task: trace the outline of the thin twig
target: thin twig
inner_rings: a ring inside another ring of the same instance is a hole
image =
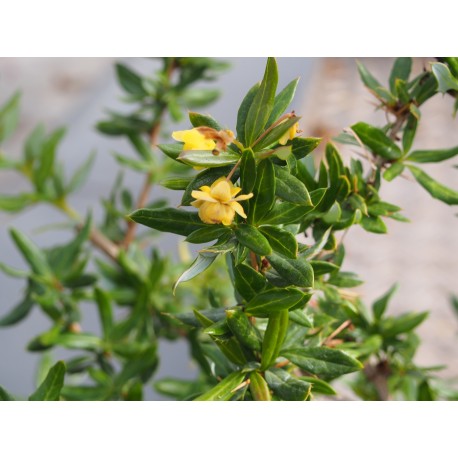
[[[325,346],[326,345],[335,337],[346,328],[351,324],[351,320],[346,320],[326,338],[322,344],[323,345]]]

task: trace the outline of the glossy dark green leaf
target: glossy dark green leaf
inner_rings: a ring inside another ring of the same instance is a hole
[[[248,113],[253,103],[255,97],[260,87],[260,83],[259,82],[252,86],[244,98],[242,102],[238,111],[236,128],[237,136],[238,140],[243,144],[247,146],[249,145],[247,141],[246,130],[246,122]]]
[[[173,293],[175,294],[176,289],[180,283],[188,281],[194,278],[198,275],[204,271],[214,262],[218,255],[217,253],[200,252],[189,268],[184,272],[180,276],[175,283],[173,287]]]
[[[291,204],[293,203],[283,202],[275,205],[272,210],[265,215],[260,221],[263,224],[268,224],[272,225],[281,224],[290,224],[298,222],[308,213],[312,211],[313,207],[308,208],[301,205]]]
[[[292,144],[292,152],[296,159],[301,159],[307,156],[311,152],[316,149],[316,148],[320,143],[322,139],[320,138],[309,137],[307,138],[297,137],[292,140],[291,146]]]
[[[294,96],[299,80],[299,78],[297,78],[292,81],[281,91],[277,94],[274,100],[274,105],[272,111],[268,120],[266,124],[266,128],[270,126],[283,114],[293,100]]]
[[[310,196],[305,186],[302,182],[280,166],[275,165],[274,168],[276,179],[276,195],[285,201],[299,205],[309,206],[313,206]]]
[[[235,287],[237,291],[241,294],[241,296],[247,300],[250,300],[263,290],[266,284],[266,281],[263,275],[251,267],[247,265],[243,264],[239,264],[234,267],[234,273]]]
[[[305,347],[303,348],[292,348],[282,351],[281,355],[304,370],[313,374],[329,378],[334,378],[344,374],[353,372],[362,369],[363,365],[358,360],[339,350],[323,347]]]
[[[17,247],[21,252],[24,258],[31,268],[34,273],[45,276],[51,276],[51,269],[49,265],[43,252],[28,238],[23,234],[17,230],[13,228],[10,229],[10,234]]]
[[[183,150],[183,144],[181,143],[177,143],[175,144],[158,144],[157,147],[165,154],[172,159],[177,160]]]
[[[227,323],[230,329],[240,343],[251,350],[260,351],[261,349],[261,337],[259,332],[256,327],[251,322],[245,313],[238,309],[231,309],[226,311],[226,315]]]
[[[188,113],[191,124],[195,127],[195,128],[203,126],[209,127],[214,129],[218,131],[223,129],[222,128],[218,123],[217,123],[215,119],[208,115],[201,114],[196,112],[190,112]]]
[[[291,233],[286,230],[273,226],[263,225],[259,229],[262,233],[267,239],[270,245],[274,251],[283,255],[289,258],[295,259],[297,257],[298,247],[297,241],[295,236]]]
[[[442,93],[446,93],[450,90],[458,91],[458,80],[452,74],[448,66],[442,63],[433,63],[432,66],[432,71],[437,81],[438,85],[438,91]]]
[[[268,386],[266,381],[260,373],[254,371],[250,373],[250,384],[249,389],[254,401],[271,401],[271,394]]]
[[[269,314],[267,327],[263,339],[262,343],[261,366],[261,370],[265,370],[275,363],[284,342],[288,327],[289,317],[288,310],[280,310],[282,311],[274,312]]]
[[[273,254],[267,257],[273,268],[287,281],[294,285],[306,288],[313,288],[314,284],[314,273],[311,264],[303,258],[294,259],[290,259],[277,255]]]
[[[275,288],[260,293],[247,303],[246,312],[251,315],[261,317],[265,317],[272,313],[290,309],[304,301],[307,296],[302,292],[294,288],[280,289]]]
[[[298,122],[300,118],[293,116],[274,127],[257,142],[253,143],[253,151],[257,152],[268,148],[274,145]]]
[[[268,241],[260,231],[253,226],[245,224],[240,224],[234,231],[236,237],[239,242],[251,250],[255,253],[261,255],[268,255],[273,251]]]
[[[254,195],[252,199],[250,199],[250,211],[248,215],[248,222],[251,223],[260,221],[269,211],[274,206],[275,200],[276,183],[275,176],[274,167],[272,163],[269,159],[265,159],[258,165],[255,185],[253,191]]]
[[[213,154],[212,151],[206,150],[207,151],[193,150],[188,151],[182,151],[177,159],[182,162],[189,165],[210,168],[220,167],[236,163],[241,157],[240,155],[229,150],[227,151],[222,151],[217,154]]]
[[[225,226],[219,225],[213,225],[213,226],[202,228],[195,231],[190,234],[185,240],[185,241],[189,243],[193,243],[197,244],[206,243],[219,238],[230,234],[231,232],[229,228]]]
[[[458,205],[458,192],[445,186],[438,182],[428,175],[422,170],[414,166],[410,165],[408,167],[417,181],[432,197],[450,205]]]
[[[328,395],[334,395],[338,394],[336,392],[331,385],[324,381],[315,377],[301,376],[299,379],[311,384],[312,388],[312,393],[318,393]]]
[[[394,284],[386,293],[375,301],[372,305],[372,309],[374,316],[375,320],[380,320],[382,317],[386,309],[391,298],[398,288],[398,284]]]
[[[395,162],[388,168],[387,168],[383,174],[384,179],[388,181],[391,181],[402,173],[404,169],[404,165],[403,164],[399,162]]]
[[[275,94],[278,82],[278,72],[276,60],[273,58],[268,58],[264,76],[260,86],[247,113],[245,125],[245,134],[246,144],[249,146],[257,139],[262,132],[272,112],[274,105]]]
[[[363,122],[359,122],[351,127],[363,144],[370,148],[374,153],[387,159],[399,159],[402,155],[402,153],[398,146],[380,129]]]
[[[426,163],[439,162],[455,157],[458,153],[458,147],[448,149],[430,150],[417,150],[410,153],[405,159],[413,162],[422,163]]]
[[[163,232],[169,232],[184,236],[188,236],[193,232],[204,227],[213,227],[202,222],[196,213],[186,211],[173,208],[155,209],[148,209],[147,208],[137,210],[132,213],[128,217],[137,223],[144,225]]]
[[[19,104],[21,95],[18,91],[0,108],[0,143],[8,139],[14,132],[18,123],[19,119]]]
[[[37,389],[29,398],[30,401],[58,401],[60,397],[60,392],[63,386],[66,369],[65,365],[63,361],[59,361],[51,368],[46,377],[42,383]]]
[[[123,64],[117,63],[115,67],[119,83],[127,93],[137,96],[143,96],[148,95],[143,86],[141,77],[135,72]]]
[[[266,371],[266,380],[269,386],[280,399],[287,401],[305,401],[310,396],[312,385],[308,382],[295,377],[283,369],[273,368]]]
[[[242,154],[242,158],[240,166],[240,181],[243,192],[245,194],[252,192],[256,182],[257,171],[256,168],[256,163],[253,151],[250,149],[246,149]]]
[[[230,400],[235,394],[236,390],[243,381],[244,381],[246,374],[241,371],[236,371],[231,374],[224,379],[214,387],[205,393],[194,399],[196,401],[223,401]]]
[[[395,61],[389,77],[389,86],[392,93],[396,93],[396,80],[402,80],[407,81],[410,75],[412,67],[412,58],[408,57],[398,57]]]
[[[429,312],[416,313],[414,312],[410,312],[394,317],[390,317],[384,320],[381,324],[382,333],[384,337],[392,337],[396,336],[400,334],[406,333],[414,329],[422,323],[428,316]]]
[[[312,328],[313,326],[313,316],[311,315],[307,315],[303,310],[297,309],[296,310],[290,311],[289,312],[290,320],[295,323],[299,324],[304,327]]]

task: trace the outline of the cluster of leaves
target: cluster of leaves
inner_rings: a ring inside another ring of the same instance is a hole
[[[31,191],[22,194],[0,197],[0,210],[17,213],[29,206],[41,203],[51,204],[71,219],[67,226],[73,235],[68,243],[42,249],[17,229],[10,229],[12,240],[28,265],[29,270],[18,270],[1,263],[0,269],[6,274],[26,282],[23,299],[0,319],[0,326],[12,326],[24,320],[35,307],[51,320],[49,329],[31,339],[27,346],[28,351],[42,353],[36,392],[30,399],[102,400],[113,399],[142,399],[144,385],[149,382],[158,365],[157,338],[177,339],[181,332],[165,314],[179,312],[187,302],[207,302],[209,295],[224,301],[223,288],[213,288],[205,278],[173,296],[172,287],[180,268],[154,248],[144,250],[152,244],[139,239],[123,244],[127,228],[124,214],[133,207],[131,191],[122,187],[122,176],[117,177],[110,196],[102,201],[105,211],[103,222],[97,228],[90,216],[84,219],[69,205],[67,197],[84,184],[94,160],[93,153],[68,180],[64,179],[64,166],[57,161],[57,149],[65,131],[61,128],[47,136],[42,126],[38,126],[26,140],[23,155],[17,160],[9,159],[4,153],[0,157],[0,168],[20,172],[30,184]],[[168,159],[156,160],[149,137],[160,129],[162,120],[171,110],[170,104],[186,109],[192,84],[212,77],[223,65],[212,59],[166,59],[154,76],[141,76],[121,63],[116,66],[118,81],[128,94],[128,101],[137,105],[137,112],[142,114],[144,125],[137,123],[135,114],[124,116],[113,114],[111,120],[98,124],[102,132],[127,136],[140,159],[116,156],[121,165],[148,172],[146,185],[150,186],[160,180],[163,174],[182,173],[185,168]],[[15,95],[0,110],[0,138],[4,142],[14,131],[19,119],[19,96]],[[98,311],[100,331],[94,333],[84,332],[83,310],[91,306]],[[65,349],[69,357],[56,365],[46,374],[53,364],[54,349]],[[204,104],[213,100],[217,93],[199,90],[199,104]],[[108,258],[96,256],[89,243],[100,249]],[[148,84],[156,90],[140,90],[138,84]],[[164,200],[146,203],[151,207],[164,204]],[[1,399],[13,398],[2,390]],[[120,124],[130,126],[121,130]]]
[[[164,154],[161,160],[150,151],[166,113],[179,120],[183,107],[211,101],[215,93],[192,89],[188,86],[211,75],[221,65],[209,59],[167,58],[155,79],[141,76],[124,66],[117,66],[118,79],[137,109],[128,115],[113,113],[97,126],[105,134],[127,136],[139,156],[136,160],[116,154],[119,164],[146,173],[147,185],[160,180],[163,186],[181,193],[181,208],[168,207],[162,202],[133,201],[131,194],[116,181],[111,197],[104,202],[106,217],[102,226],[94,229],[90,219],[77,223],[78,236],[67,245],[42,251],[16,230],[12,230],[13,239],[32,269],[23,273],[2,265],[4,272],[27,278],[26,299],[1,322],[8,326],[24,318],[37,303],[53,322],[52,328],[29,343],[31,351],[42,351],[57,346],[87,352],[54,366],[32,397],[75,399],[139,399],[157,364],[157,337],[186,338],[200,372],[197,380],[164,379],[154,382],[156,391],[176,399],[215,400],[309,400],[318,395],[335,395],[334,381],[352,372],[350,387],[361,400],[412,399],[424,400],[454,398],[434,374],[440,367],[420,368],[413,362],[419,339],[414,330],[427,318],[427,312],[412,312],[393,317],[385,314],[395,286],[368,308],[351,289],[363,283],[355,273],[342,270],[346,251],[339,234],[357,224],[370,233],[386,233],[385,218],[407,221],[395,204],[383,201],[380,194],[381,183],[398,178],[407,167],[419,184],[434,197],[450,205],[458,204],[458,193],[430,177],[415,164],[447,160],[458,154],[458,147],[441,150],[412,150],[423,103],[441,91],[456,98],[458,59],[445,58],[411,80],[412,61],[408,58],[396,59],[386,89],[360,63],[359,68],[363,82],[374,95],[390,121],[383,127],[357,122],[334,140],[360,148],[368,161],[352,158],[347,166],[334,143],[324,145],[324,158],[318,163],[312,156],[321,139],[293,136],[299,117],[288,111],[298,83],[295,79],[277,94],[278,74],[276,60],[269,57],[263,79],[249,90],[238,109],[235,140],[223,150],[184,150],[181,143],[157,145]],[[239,185],[243,194],[253,197],[241,202],[246,219],[237,214],[230,225],[204,223],[196,212],[182,209],[193,202],[193,193],[223,177]],[[136,223],[185,237],[187,243],[199,245],[198,255],[190,266],[172,265],[155,250],[147,256],[138,241],[126,236]],[[79,301],[94,302],[99,312],[102,336],[79,332]],[[102,248],[109,244],[110,263],[96,258],[97,272],[86,272],[86,240]],[[191,111],[188,116],[193,129],[205,128],[216,134],[226,130],[211,116]],[[71,214],[63,194],[56,199],[51,191],[44,200]],[[91,383],[65,381],[59,375],[66,366],[67,374],[83,374]],[[115,320],[114,304],[128,311],[121,319]],[[135,208],[126,227],[123,216],[128,207]],[[0,132],[10,132],[8,120]],[[11,397],[4,391],[0,391],[1,398]]]

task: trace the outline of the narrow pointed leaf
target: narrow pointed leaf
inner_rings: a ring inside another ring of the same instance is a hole
[[[245,224],[241,224],[234,231],[237,239],[240,243],[248,248],[257,254],[262,255],[268,255],[273,251],[268,241],[260,231],[253,226]]]
[[[304,301],[307,296],[303,292],[296,289],[271,289],[260,293],[255,297],[249,301],[246,307],[246,312],[251,315],[262,317],[267,316],[271,313],[278,312],[284,310],[290,309]]]
[[[238,111],[236,128],[238,140],[244,145],[249,146],[246,138],[246,121],[248,113],[253,103],[255,97],[260,87],[260,83],[258,82],[252,87],[250,89],[243,100]]]
[[[448,149],[430,150],[418,150],[414,151],[408,155],[405,159],[413,162],[422,163],[428,163],[439,162],[455,157],[458,153],[458,147]]]
[[[42,383],[38,388],[29,398],[30,401],[55,401],[59,400],[61,390],[63,386],[66,368],[63,361],[59,361],[51,368],[46,377]]]
[[[261,226],[259,229],[262,233],[267,239],[269,243],[273,250],[289,258],[295,259],[297,257],[298,247],[297,241],[295,236],[291,233],[283,229],[281,229],[275,226],[269,226]]]
[[[297,286],[308,288],[313,288],[314,284],[314,272],[310,263],[303,258],[295,259],[290,259],[277,255],[273,254],[268,257],[269,262],[280,275],[282,277],[289,282]]]
[[[192,279],[204,271],[214,262],[218,255],[217,253],[211,253],[201,252],[194,261],[191,265],[178,279],[175,283],[173,289],[173,293],[175,293],[176,289],[180,283],[188,281]]]
[[[294,96],[299,80],[299,78],[297,78],[292,81],[281,91],[277,94],[274,100],[274,105],[270,116],[267,122],[266,127],[268,127],[274,123],[285,111],[293,100]]]
[[[225,401],[231,399],[235,394],[237,387],[244,381],[246,374],[240,371],[232,373],[210,390],[198,397],[193,400],[196,401]]]
[[[278,396],[283,400],[288,401],[305,401],[310,395],[312,385],[308,382],[295,377],[283,369],[275,368],[266,371],[266,380],[269,386],[274,392]]]

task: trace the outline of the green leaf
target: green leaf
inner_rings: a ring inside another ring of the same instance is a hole
[[[307,208],[303,206],[293,204],[286,202],[275,205],[270,212],[267,213],[264,217],[259,220],[260,223],[265,224],[269,224],[273,225],[280,224],[290,224],[298,222],[308,213],[312,211],[313,207]]]
[[[198,397],[193,400],[195,401],[221,401],[230,400],[235,394],[236,388],[244,381],[246,374],[241,371],[236,371],[231,374],[224,379],[214,387],[210,390]]]
[[[10,234],[17,247],[21,252],[24,258],[31,268],[34,273],[48,277],[52,275],[51,269],[47,261],[44,253],[28,238],[16,229],[12,228],[10,230]]]
[[[5,390],[1,385],[0,388],[0,401],[13,401],[15,400],[12,395]]]
[[[265,277],[250,266],[243,264],[239,264],[234,267],[234,273],[235,287],[242,297],[248,301],[254,298],[259,292],[263,290],[266,284]]]
[[[174,144],[158,144],[157,147],[165,154],[172,159],[177,160],[180,155],[183,151],[183,144],[181,143],[178,143]]]
[[[117,63],[115,66],[118,80],[123,89],[130,94],[137,96],[146,96],[147,94],[144,88],[142,83],[142,79],[139,75],[129,68],[121,63]]]
[[[0,108],[0,143],[8,139],[14,132],[18,123],[19,119],[19,104],[21,95],[18,91]]]
[[[458,205],[458,192],[447,187],[439,183],[427,174],[422,170],[409,164],[409,168],[412,173],[417,181],[432,197],[450,205]]]
[[[203,107],[217,100],[221,94],[220,90],[216,89],[200,88],[193,87],[192,89],[186,91],[182,94],[183,100],[185,106],[191,108],[196,108]]]
[[[260,227],[259,229],[266,238],[274,251],[283,255],[289,258],[297,258],[298,246],[296,238],[293,234],[283,229],[281,229],[275,226],[269,226],[265,225]]]
[[[292,288],[282,289],[274,288],[263,292],[262,292],[249,301],[246,307],[246,312],[250,315],[260,317],[264,317],[276,312],[293,308],[306,300],[308,296],[299,290]]]
[[[252,396],[254,401],[271,401],[271,396],[270,391],[265,379],[262,376],[262,375],[255,371],[250,373],[250,392]]]
[[[265,159],[258,165],[255,185],[253,191],[254,195],[252,199],[250,199],[250,211],[248,215],[248,222],[250,223],[257,222],[262,219],[265,214],[274,206],[275,200],[276,183],[275,176],[274,167],[272,163],[269,159]]]
[[[290,348],[281,352],[281,355],[302,369],[316,375],[328,378],[333,378],[362,369],[363,365],[359,361],[340,350],[323,347],[306,347],[304,348]]]
[[[164,187],[168,189],[175,190],[186,190],[193,178],[191,177],[170,177],[170,178],[162,180],[161,180],[159,184]]]
[[[38,124],[35,128],[29,135],[26,140],[24,147],[24,155],[28,163],[32,163],[35,159],[39,157],[43,147],[46,137],[46,133],[45,128],[42,124]]]
[[[98,337],[94,335],[86,333],[79,333],[73,334],[69,333],[67,334],[63,334],[59,336],[55,339],[54,343],[59,345],[65,348],[72,349],[78,349],[92,351],[100,350],[103,346],[102,340]]]
[[[197,244],[206,243],[224,236],[228,236],[231,232],[229,228],[225,226],[217,225],[212,226],[199,229],[191,233],[185,240],[185,241],[189,243],[193,243]]]
[[[418,150],[414,151],[408,155],[405,159],[413,162],[422,163],[427,163],[440,162],[449,159],[458,155],[458,147],[448,149],[430,150]]]
[[[209,168],[220,167],[231,164],[235,164],[241,157],[240,155],[236,153],[229,150],[220,152],[216,155],[211,152],[213,151],[205,150],[207,151],[191,150],[189,151],[182,151],[178,157],[178,160],[188,165]]]
[[[398,284],[394,284],[384,295],[375,301],[372,305],[372,309],[374,316],[375,320],[380,320],[384,313],[391,298],[398,288]]]
[[[266,371],[266,380],[269,386],[280,399],[287,401],[305,401],[310,395],[312,387],[310,383],[293,376],[283,369],[275,368]]]
[[[309,260],[315,257],[320,254],[322,250],[327,243],[332,231],[332,227],[329,227],[327,230],[322,233],[320,238],[318,240],[317,239],[315,244],[310,247],[305,249],[302,253],[303,257],[304,257]]]
[[[404,169],[405,168],[403,164],[399,162],[395,162],[388,169],[387,168],[383,174],[384,179],[388,181],[391,181],[402,173]]]
[[[316,148],[320,143],[322,139],[320,138],[309,137],[309,138],[296,137],[292,140],[291,144],[292,148],[292,153],[298,160],[303,158],[307,156],[311,152],[316,149]]]
[[[280,166],[275,165],[274,168],[276,179],[276,195],[285,201],[287,201],[298,205],[313,206],[310,196],[305,186],[302,182]]]
[[[59,361],[50,369],[46,377],[42,383],[37,389],[29,398],[30,401],[58,401],[60,397],[60,392],[63,386],[66,368],[63,361]]]
[[[392,94],[378,82],[362,63],[357,62],[358,70],[361,78],[366,87],[372,91],[376,96],[385,101],[390,103],[394,103],[397,101]]]
[[[173,294],[175,294],[176,289],[180,283],[188,281],[194,278],[198,275],[204,271],[214,262],[218,255],[218,253],[213,253],[201,252],[187,270],[181,274],[182,275],[178,278],[173,287]]]
[[[387,159],[399,159],[402,155],[400,148],[380,129],[363,122],[359,122],[351,127],[363,144],[370,148],[372,152]]]
[[[202,222],[196,213],[189,212],[172,208],[165,208],[163,209],[140,209],[135,211],[131,214],[127,216],[137,223],[142,224],[151,228],[164,232],[169,232],[180,235],[187,236],[198,229],[205,227],[213,227]]]
[[[284,134],[288,132],[292,126],[298,122],[300,118],[294,116],[282,122],[278,125],[273,128],[258,141],[253,144],[253,151],[258,152],[268,148],[276,144],[282,138]]]
[[[270,263],[281,276],[283,278],[294,285],[306,288],[313,288],[314,284],[314,272],[310,263],[303,258],[295,259],[289,259],[278,255],[273,254],[267,257]]]
[[[313,260],[309,262],[313,269],[314,275],[316,277],[329,273],[333,273],[339,270],[339,266],[329,262],[317,260]]]
[[[223,129],[222,128],[211,116],[202,114],[195,112],[190,112],[188,113],[191,124],[195,127],[195,128],[203,126],[209,127],[214,129],[218,131]]]
[[[303,327],[313,328],[313,316],[311,316],[307,315],[304,311],[299,309],[296,309],[292,311],[289,311],[289,316],[291,321],[300,325]]]
[[[250,149],[245,149],[242,154],[242,158],[240,166],[240,181],[243,192],[245,194],[252,192],[256,182],[257,172],[256,167],[256,163],[253,151]]]
[[[104,291],[99,288],[94,288],[94,296],[97,306],[99,314],[100,321],[102,328],[104,338],[107,339],[109,336],[113,327],[113,311],[112,307],[111,300],[107,292]]]
[[[76,191],[85,183],[87,179],[95,159],[97,153],[92,152],[83,164],[75,171],[66,188],[66,193],[68,194]]]
[[[312,392],[314,392],[329,395],[334,395],[338,394],[336,392],[331,385],[324,381],[320,379],[313,377],[302,376],[298,379],[310,383],[312,386]]]
[[[41,151],[39,164],[33,173],[33,182],[38,190],[42,190],[44,186],[45,181],[50,177],[53,172],[56,152],[57,147],[65,134],[65,128],[60,128],[53,132],[45,142]]]
[[[226,311],[226,317],[227,323],[230,329],[239,342],[244,346],[252,350],[259,351],[261,350],[261,339],[260,334],[256,327],[252,324],[245,313],[238,309],[231,309]]]
[[[450,90],[458,91],[458,80],[452,75],[448,66],[442,63],[433,63],[432,66],[432,71],[437,81],[438,85],[438,91],[442,93],[446,93]]]
[[[272,112],[274,104],[275,94],[278,82],[278,72],[276,60],[273,58],[268,58],[266,68],[263,79],[259,88],[250,107],[246,118],[245,127],[245,139],[247,145],[251,145],[259,136],[262,132]]]
[[[381,234],[387,233],[387,229],[385,224],[382,219],[378,216],[363,216],[360,222],[360,224],[366,231],[374,233]]]
[[[390,337],[394,337],[400,334],[406,333],[414,329],[422,323],[427,317],[429,313],[428,312],[418,313],[412,312],[408,312],[396,317],[390,317],[384,320],[381,324],[381,333],[385,338]]]
[[[426,379],[422,381],[418,387],[418,391],[417,400],[420,401],[432,401],[436,400],[436,398],[435,394],[427,380]]]
[[[260,231],[253,226],[245,224],[241,224],[237,226],[234,232],[237,239],[240,243],[248,248],[257,254],[261,255],[269,255],[272,251],[271,247],[268,241]]]
[[[396,88],[396,80],[400,80],[407,81],[410,75],[411,70],[412,66],[412,58],[408,57],[400,57],[395,60],[389,79],[389,85],[391,92],[395,94],[397,93]]]
[[[238,111],[236,128],[238,141],[239,140],[242,144],[246,145],[248,144],[246,134],[246,121],[248,113],[253,103],[255,97],[260,87],[260,83],[256,83],[248,92],[244,98],[242,102]]]
[[[294,96],[299,80],[299,78],[297,78],[292,81],[281,91],[277,94],[274,100],[274,105],[272,111],[268,120],[265,127],[270,127],[285,111],[293,100]]]
[[[268,320],[267,326],[262,343],[261,366],[261,370],[265,370],[274,364],[279,354],[287,333],[289,318],[288,310],[281,310],[281,311],[270,313]]]
[[[36,196],[32,194],[18,194],[14,195],[0,195],[0,210],[7,212],[13,212],[12,213],[21,211],[27,207],[35,203],[36,201]]]
[[[34,305],[34,301],[28,296],[27,296],[17,305],[8,313],[1,318],[0,319],[0,327],[9,326],[13,325],[19,322],[28,316]]]
[[[169,316],[189,326],[196,327],[208,326],[214,322],[221,320],[225,317],[225,309],[223,308],[216,309],[212,308],[207,310],[200,310],[198,315],[202,315],[209,320],[209,324],[202,325],[200,321],[196,318],[196,314],[192,312],[188,313],[170,314],[164,313],[164,315]]]

